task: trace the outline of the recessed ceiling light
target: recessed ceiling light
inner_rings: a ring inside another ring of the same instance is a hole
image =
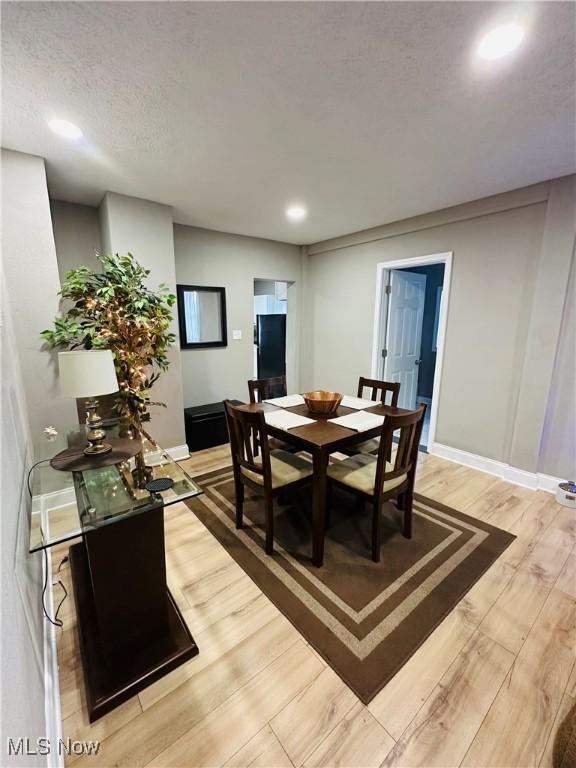
[[[499,58],[508,54],[517,48],[523,40],[525,33],[525,29],[518,24],[506,24],[495,28],[485,35],[481,40],[478,47],[477,52],[480,57],[486,60],[493,60]]]
[[[63,137],[70,139],[78,139],[83,136],[81,129],[77,126],[69,121],[58,119],[50,120],[48,124],[53,132]]]
[[[286,215],[290,220],[295,221],[300,221],[307,217],[307,209],[300,205],[291,205],[286,210]]]

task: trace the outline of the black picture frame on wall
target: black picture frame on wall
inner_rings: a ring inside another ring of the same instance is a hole
[[[177,285],[177,301],[181,349],[196,349],[222,347],[227,347],[227,328],[225,287],[191,285]],[[206,321],[207,329],[202,328],[203,314]],[[196,314],[193,313],[196,306]]]

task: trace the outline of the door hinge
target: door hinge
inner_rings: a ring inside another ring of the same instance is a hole
[[[386,358],[387,356],[387,349],[383,349],[382,348],[381,353],[382,358]]]
[[[385,292],[388,296],[391,292],[391,286],[389,283],[385,288]]]

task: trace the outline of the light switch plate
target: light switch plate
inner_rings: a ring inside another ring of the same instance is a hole
[[[242,338],[242,331],[240,330],[233,330],[232,332],[232,336],[233,340],[241,340]]]

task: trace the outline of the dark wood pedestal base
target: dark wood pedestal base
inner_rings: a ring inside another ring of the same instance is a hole
[[[98,616],[101,606],[96,604],[95,574],[92,559],[89,563],[89,543],[81,542],[71,547],[69,552],[78,623],[79,637],[89,718],[91,723],[99,718],[169,672],[198,654],[198,648],[168,588],[164,586],[166,593],[166,620],[158,630],[154,629],[154,610],[150,614],[147,629],[152,631],[143,632],[140,643],[138,636],[133,636],[127,645],[122,625],[118,627],[117,646],[113,645],[109,639],[115,627],[107,623],[105,634],[100,631]],[[118,582],[115,586],[119,603],[122,599],[123,584]],[[138,571],[132,577],[138,579]],[[161,540],[163,551],[163,536]]]

